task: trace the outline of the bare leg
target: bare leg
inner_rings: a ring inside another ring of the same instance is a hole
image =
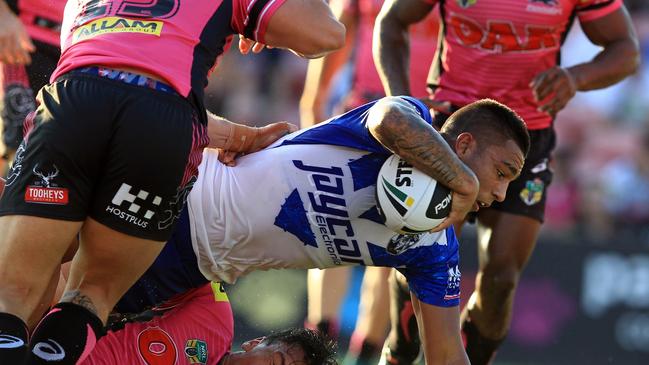
[[[69,279],[62,299],[37,327],[30,343],[31,351],[27,364],[49,364],[53,361],[62,365],[75,364],[87,357],[103,332],[103,326],[111,309],[128,288],[139,278],[153,261],[163,247],[163,243],[129,236],[111,229],[91,219],[87,219],[81,231],[81,238],[79,248],[72,262]],[[54,346],[58,351],[50,351]]]
[[[379,356],[386,334],[389,324],[389,290],[388,279],[391,269],[384,267],[366,267],[362,283],[358,317],[350,345],[350,349],[349,353],[355,355],[357,364],[375,363]]]
[[[463,327],[467,336],[467,352],[473,365],[488,364],[497,347],[508,332],[511,320],[514,294],[522,271],[533,251],[541,224],[538,220],[523,216],[491,210],[481,212],[479,217],[478,244],[480,267],[476,279],[476,286],[462,315]],[[475,332],[475,336],[467,335]]]
[[[0,217],[0,248],[0,307],[0,312],[12,313],[25,321],[36,311],[52,279],[58,271],[61,261],[70,243],[81,227],[81,222],[70,222],[36,217],[15,215]]]
[[[39,308],[44,298],[48,296],[46,292],[58,271],[59,266],[71,239],[78,231],[82,222],[71,222],[35,217],[13,215],[0,217],[0,278],[0,334],[2,334],[3,345],[0,349],[0,364],[20,364],[28,350],[27,341],[28,322],[34,323],[43,314]]]
[[[328,333],[337,331],[338,312],[343,298],[346,293],[350,276],[350,267],[339,267],[324,270],[312,269],[308,271],[308,312],[307,321],[311,326],[320,327],[334,327],[332,328],[318,328],[333,337],[337,337],[337,333]]]

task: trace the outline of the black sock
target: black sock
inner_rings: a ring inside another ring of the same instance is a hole
[[[376,364],[380,356],[381,352],[382,346],[370,342],[366,339],[362,338],[353,334],[350,344],[348,355],[349,360],[345,362],[349,364],[363,365]]]
[[[7,313],[0,313],[0,364],[22,364],[27,353],[28,331],[26,324],[17,316]]]
[[[473,322],[467,316],[462,325],[462,331],[465,342],[465,348],[470,361],[472,365],[488,365],[494,357],[496,351],[504,339],[504,337],[497,340],[490,339],[483,336]]]
[[[37,327],[30,341],[30,352],[27,358],[27,365],[74,365],[84,359],[94,347],[97,341],[104,333],[102,321],[93,313],[80,305],[69,303],[58,303],[46,316]]]

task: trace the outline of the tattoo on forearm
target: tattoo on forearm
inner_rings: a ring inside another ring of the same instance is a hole
[[[417,168],[432,176],[437,180],[446,185],[452,186],[465,166],[456,163],[455,159],[448,157],[449,146],[439,134],[431,134],[427,125],[422,122],[413,123],[411,116],[398,112],[389,112],[385,117],[385,128],[379,131],[383,143],[391,150],[405,159],[414,163]]]
[[[97,316],[97,310],[91,299],[87,296],[83,294],[78,290],[71,291],[65,292],[60,301],[61,302],[67,302],[79,305],[90,311]]]

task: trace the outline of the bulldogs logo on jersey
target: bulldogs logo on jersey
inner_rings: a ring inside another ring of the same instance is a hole
[[[420,241],[421,234],[400,234],[392,237],[386,247],[387,252],[393,255],[398,255],[406,251],[416,245]]]

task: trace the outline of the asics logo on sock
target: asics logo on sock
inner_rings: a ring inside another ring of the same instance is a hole
[[[0,335],[0,348],[4,348],[6,349],[13,348],[17,348],[25,345],[25,342],[21,339],[17,337],[9,335],[1,334]]]
[[[64,359],[66,355],[64,350],[62,346],[54,340],[49,339],[44,341],[37,343],[32,350],[33,354],[42,359],[46,361],[58,361]]]

